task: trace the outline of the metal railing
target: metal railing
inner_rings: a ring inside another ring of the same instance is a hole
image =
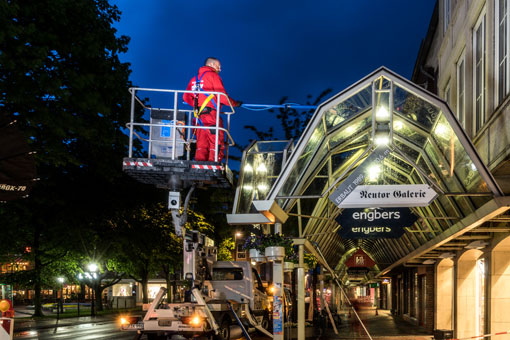
[[[230,116],[235,113],[232,103],[226,94],[219,92],[207,92],[208,95],[214,95],[218,108],[216,112],[216,125],[209,126],[194,125],[193,120],[194,116],[193,109],[187,104],[182,101],[182,95],[187,93],[194,94],[206,94],[202,91],[172,90],[133,87],[129,89],[131,96],[130,122],[125,125],[129,130],[129,158],[133,158],[133,141],[135,137],[148,144],[143,146],[143,150],[147,152],[147,158],[159,157],[154,153],[154,146],[162,146],[172,151],[167,156],[158,156],[161,158],[168,158],[174,160],[184,156],[179,154],[181,149],[187,148],[185,160],[191,160],[190,147],[192,143],[196,143],[194,136],[197,129],[209,130],[215,134],[215,162],[218,162],[219,146],[219,132],[223,131],[227,139],[225,146],[225,163],[228,164],[228,147],[235,145],[234,141],[229,132],[230,126]],[[170,103],[167,107],[151,104],[151,97],[143,100],[138,96],[143,92],[154,97],[157,95],[170,98],[162,98],[163,104]],[[136,105],[140,105],[145,110],[143,117],[147,112],[149,115],[149,122],[135,122]],[[153,112],[161,112],[168,113],[168,119],[153,119]],[[221,96],[226,98],[229,105],[223,105],[231,111],[221,112]],[[220,114],[227,115],[226,128],[219,126]],[[159,130],[161,137],[155,137],[154,133]],[[179,107],[179,99],[181,99],[181,104]],[[162,137],[164,131],[166,136]],[[184,114],[184,121],[181,119]]]

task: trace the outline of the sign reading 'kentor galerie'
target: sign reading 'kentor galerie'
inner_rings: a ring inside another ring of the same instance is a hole
[[[359,185],[346,197],[336,205],[340,208],[353,208],[376,207],[407,207],[428,206],[432,200],[436,198],[437,194],[430,186],[423,184],[417,184],[413,185]]]

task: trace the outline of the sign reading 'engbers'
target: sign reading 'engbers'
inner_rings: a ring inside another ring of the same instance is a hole
[[[409,208],[387,208],[373,209],[362,208],[358,209],[344,209],[340,215],[335,220],[343,227],[368,227],[375,226],[382,227],[380,226],[407,227],[412,226],[416,221],[418,217],[417,215],[413,214]]]
[[[341,237],[347,239],[374,238],[399,238],[405,232],[404,227],[409,227],[417,220],[417,216],[411,212],[409,208],[365,208],[361,209],[344,209],[340,215],[335,220],[342,226],[338,232]]]

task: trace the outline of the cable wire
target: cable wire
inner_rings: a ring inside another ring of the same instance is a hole
[[[249,110],[256,111],[261,111],[278,108],[283,109],[290,109],[288,108],[297,109],[308,110],[317,108],[317,106],[311,105],[301,105],[297,103],[286,103],[282,104],[277,104],[279,105],[273,104],[242,104],[241,107]]]

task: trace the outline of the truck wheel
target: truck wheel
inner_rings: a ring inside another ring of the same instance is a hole
[[[270,330],[270,322],[269,318],[267,314],[265,314],[261,322],[261,327],[268,331]]]
[[[261,322],[260,326],[267,331],[271,333],[272,331],[272,324],[268,313],[265,313]],[[262,336],[266,336],[266,334],[261,332],[257,330],[257,333]]]
[[[218,333],[219,334],[214,337],[215,339],[216,340],[230,340],[230,323],[227,319],[223,319],[219,327]]]

